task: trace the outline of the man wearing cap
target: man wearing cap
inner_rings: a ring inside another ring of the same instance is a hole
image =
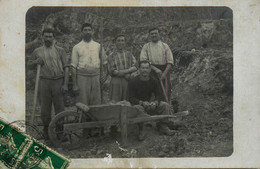
[[[110,100],[117,102],[120,101],[129,99],[128,98],[128,89],[127,91],[128,81],[129,81],[131,77],[131,73],[135,72],[137,70],[136,65],[136,60],[134,56],[128,51],[125,50],[125,36],[121,34],[115,37],[116,49],[113,53],[110,54],[108,58],[109,72],[111,77],[110,88],[110,95],[109,93]]]
[[[94,32],[91,24],[90,23],[83,24],[81,29],[82,35],[82,41],[73,47],[71,61],[72,71],[73,89],[74,93],[78,94],[77,101],[87,105],[96,105],[101,104],[101,85],[105,80],[106,76],[102,76],[105,75],[99,70],[107,70],[107,57],[104,50],[99,43],[95,42],[92,38]]]
[[[67,54],[63,48],[57,46],[54,42],[54,33],[52,29],[44,29],[42,33],[44,44],[40,47],[34,50],[32,54],[32,60],[28,62],[28,66],[33,67],[37,65],[37,64],[41,65],[40,79],[39,86],[39,93],[41,109],[41,118],[44,125],[44,135],[47,140],[48,138],[48,127],[51,120],[51,114],[52,104],[54,105],[55,113],[56,114],[64,110],[64,101],[63,92],[68,92],[68,73],[69,67]]]
[[[171,94],[171,92],[170,71],[173,65],[173,56],[171,51],[168,45],[160,40],[159,32],[159,28],[153,28],[149,30],[149,36],[151,40],[152,41],[148,43],[143,46],[140,56],[140,61],[147,60],[151,61],[151,67],[152,71],[151,73],[154,78],[155,75],[156,79],[162,80],[168,100],[169,105],[170,104]],[[162,100],[166,101],[163,95],[162,89],[160,87],[161,99]]]

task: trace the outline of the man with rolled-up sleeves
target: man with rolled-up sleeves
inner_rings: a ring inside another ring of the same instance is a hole
[[[163,83],[168,100],[168,103],[171,104],[171,90],[170,71],[174,63],[173,59],[173,55],[168,45],[160,40],[159,32],[159,28],[153,28],[149,30],[149,34],[151,41],[143,46],[140,56],[140,61],[147,60],[151,61],[151,68],[152,70],[151,74],[154,78],[159,80],[160,79]],[[160,95],[161,100],[166,101],[163,94],[161,87],[160,86],[160,90],[161,96]]]
[[[64,49],[60,47],[55,44],[55,39],[54,30],[47,28],[43,30],[42,35],[44,44],[40,47],[34,50],[31,57],[33,59],[28,62],[28,67],[33,67],[37,65],[41,65],[40,77],[39,86],[39,94],[41,109],[41,118],[44,126],[43,130],[45,139],[47,140],[49,139],[48,134],[48,127],[51,120],[51,115],[52,103],[54,106],[55,114],[61,113],[60,112],[64,111],[64,98],[63,94],[68,91],[69,66],[68,58],[66,53]]]

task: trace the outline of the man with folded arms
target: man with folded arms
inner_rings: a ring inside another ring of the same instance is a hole
[[[128,99],[128,93],[127,89],[128,83],[131,77],[131,73],[135,72],[137,70],[135,57],[131,54],[131,52],[125,50],[125,35],[121,34],[120,34],[116,36],[115,41],[116,45],[116,49],[114,52],[109,55],[108,60],[109,70],[111,78],[110,87],[110,92],[109,96],[111,101],[115,101],[116,102],[126,100]]]

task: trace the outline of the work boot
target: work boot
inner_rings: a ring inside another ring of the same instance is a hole
[[[52,140],[45,140],[45,144],[50,147],[53,147],[55,145],[50,141]]]
[[[170,136],[175,134],[175,131],[170,129],[169,128],[167,125],[160,125],[159,127],[159,131],[160,133],[165,135]]]
[[[49,140],[48,129],[48,127],[46,126],[44,126],[43,131],[43,135],[45,140]]]

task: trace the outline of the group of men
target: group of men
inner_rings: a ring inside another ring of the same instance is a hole
[[[71,58],[71,63],[69,63],[69,58],[64,49],[56,45],[53,29],[44,29],[42,33],[44,45],[34,50],[31,61],[27,62],[29,67],[41,65],[39,89],[39,95],[41,106],[41,116],[44,126],[44,134],[46,139],[48,139],[48,127],[51,120],[51,109],[53,103],[56,114],[64,110],[64,100],[63,93],[68,92],[69,68],[71,69],[72,81],[73,85],[72,90],[77,96],[76,100],[87,105],[96,105],[101,104],[101,88],[106,79],[108,72],[111,77],[109,96],[110,100],[116,102],[125,100],[129,101],[131,105],[139,107],[146,111],[149,114],[170,114],[170,109],[166,98],[170,99],[171,89],[170,76],[170,70],[173,64],[173,58],[172,53],[168,45],[160,40],[159,32],[158,28],[153,28],[149,30],[149,34],[151,41],[143,46],[140,56],[139,67],[135,58],[130,51],[125,50],[126,38],[123,34],[117,35],[115,38],[116,49],[108,56],[107,56],[103,47],[92,39],[94,32],[92,25],[88,23],[84,23],[81,29],[82,37],[82,41],[73,47]],[[170,135],[174,132],[169,129],[166,122],[160,122],[157,126],[160,131],[164,134]],[[142,123],[139,127],[140,131],[139,136],[140,141],[144,138],[145,134]],[[134,76],[138,71],[140,75]]]

